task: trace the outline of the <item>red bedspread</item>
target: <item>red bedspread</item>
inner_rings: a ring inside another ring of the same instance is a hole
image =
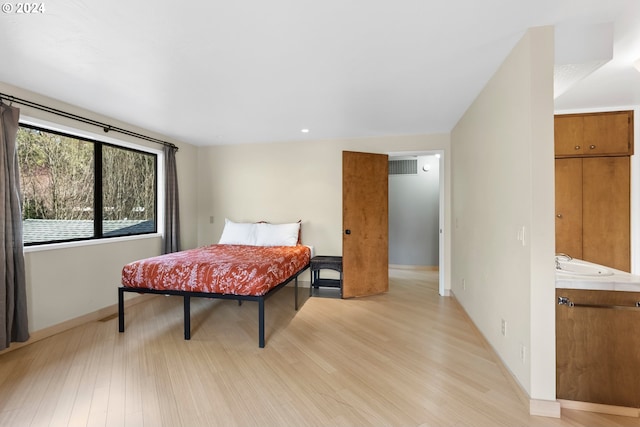
[[[305,245],[268,247],[239,245],[224,245],[218,244],[144,259],[125,265],[122,272],[122,285],[126,287],[135,287],[162,290],[173,290],[240,295],[251,295],[258,296],[266,294],[269,290],[288,279],[310,262],[310,249]]]

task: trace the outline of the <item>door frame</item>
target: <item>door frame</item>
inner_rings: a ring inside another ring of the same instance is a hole
[[[439,155],[439,233],[439,294],[442,296],[450,296],[451,285],[448,281],[450,277],[450,256],[447,256],[447,248],[451,247],[450,238],[450,234],[448,228],[449,224],[446,220],[445,214],[448,210],[445,205],[448,199],[446,196],[447,181],[446,183],[446,166],[445,150],[439,149],[434,150],[391,152],[386,153],[389,157],[414,156]]]

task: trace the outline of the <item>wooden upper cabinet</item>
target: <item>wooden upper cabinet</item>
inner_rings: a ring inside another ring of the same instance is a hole
[[[571,115],[557,115],[554,120],[554,129],[555,151],[556,157],[561,156],[579,156],[583,155],[584,135],[583,116]]]
[[[629,111],[560,115],[556,115],[554,121],[555,157],[614,156],[625,156],[633,154],[633,111]]]

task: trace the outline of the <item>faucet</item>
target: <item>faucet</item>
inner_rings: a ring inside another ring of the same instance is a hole
[[[556,268],[557,270],[561,270],[562,268],[560,264],[560,259],[562,259],[564,261],[571,261],[573,258],[570,256],[566,254],[562,253],[558,253],[555,257],[555,262]]]

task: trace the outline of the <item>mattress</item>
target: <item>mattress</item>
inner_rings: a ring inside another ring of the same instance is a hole
[[[238,295],[260,296],[287,280],[309,264],[312,249],[304,245],[288,246],[258,246],[218,244],[154,257],[133,262],[124,266],[122,272],[122,285],[126,287]]]

